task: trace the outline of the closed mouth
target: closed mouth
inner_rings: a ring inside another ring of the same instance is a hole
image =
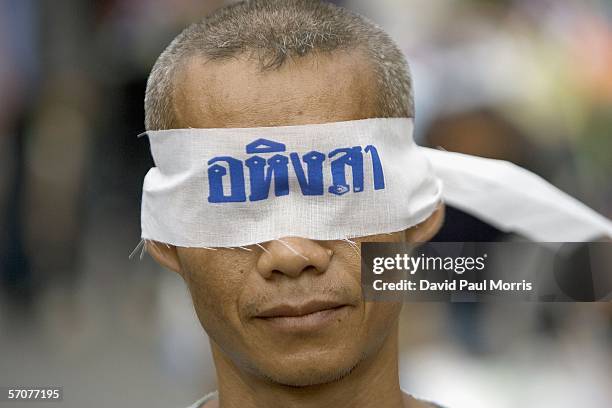
[[[343,303],[334,301],[326,301],[317,300],[296,304],[284,304],[268,307],[254,317],[268,319],[272,318],[295,317],[301,317],[320,312],[330,310],[339,309],[347,305]]]

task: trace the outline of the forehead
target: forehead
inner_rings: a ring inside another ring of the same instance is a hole
[[[363,119],[377,116],[376,97],[376,82],[374,72],[368,60],[358,51],[340,51],[326,54],[313,54],[289,60],[278,69],[262,71],[256,61],[243,56],[223,61],[208,61],[201,57],[190,57],[176,75],[173,98],[173,109],[179,127],[213,128],[232,127],[250,127],[296,125]]]

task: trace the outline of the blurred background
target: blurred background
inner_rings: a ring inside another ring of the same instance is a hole
[[[128,256],[139,241],[139,208],[142,178],[152,164],[146,140],[135,138],[143,129],[143,99],[147,75],[160,52],[183,27],[228,2],[209,0],[0,0],[0,386],[64,386],[63,407],[185,407],[216,386],[207,339],[195,316],[186,289],[178,276],[159,268],[146,256],[129,261]],[[608,217],[612,217],[612,8],[610,0],[376,0],[335,1],[364,14],[383,26],[399,44],[412,66],[417,104],[416,132],[419,143],[483,156],[510,160],[535,172]],[[453,408],[506,407],[612,407],[612,307],[608,304],[499,304],[476,305],[406,304],[401,320],[401,382],[405,390]]]

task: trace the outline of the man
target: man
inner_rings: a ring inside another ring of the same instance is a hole
[[[199,319],[209,336],[218,378],[218,393],[197,402],[194,407],[248,408],[255,407],[432,407],[404,393],[399,387],[397,350],[398,320],[401,303],[362,301],[359,256],[348,242],[314,240],[293,236],[238,250],[227,248],[189,248],[150,242],[146,248],[158,263],[180,274],[188,285]],[[191,26],[178,36],[158,59],[148,81],[145,103],[147,131],[192,128],[247,128],[317,124],[375,118],[413,118],[412,87],[405,60],[393,41],[378,27],[358,16],[334,5],[313,1],[279,0],[243,2],[220,10],[199,23]],[[442,205],[422,223],[405,231],[363,237],[355,241],[428,241],[441,226],[444,212]]]

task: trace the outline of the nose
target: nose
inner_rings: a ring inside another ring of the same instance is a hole
[[[287,237],[265,243],[262,253],[257,262],[257,269],[264,279],[270,279],[274,272],[280,273],[293,278],[298,277],[304,270],[313,269],[318,273],[322,273],[326,271],[330,263],[333,251],[314,241],[308,239],[295,237]]]

